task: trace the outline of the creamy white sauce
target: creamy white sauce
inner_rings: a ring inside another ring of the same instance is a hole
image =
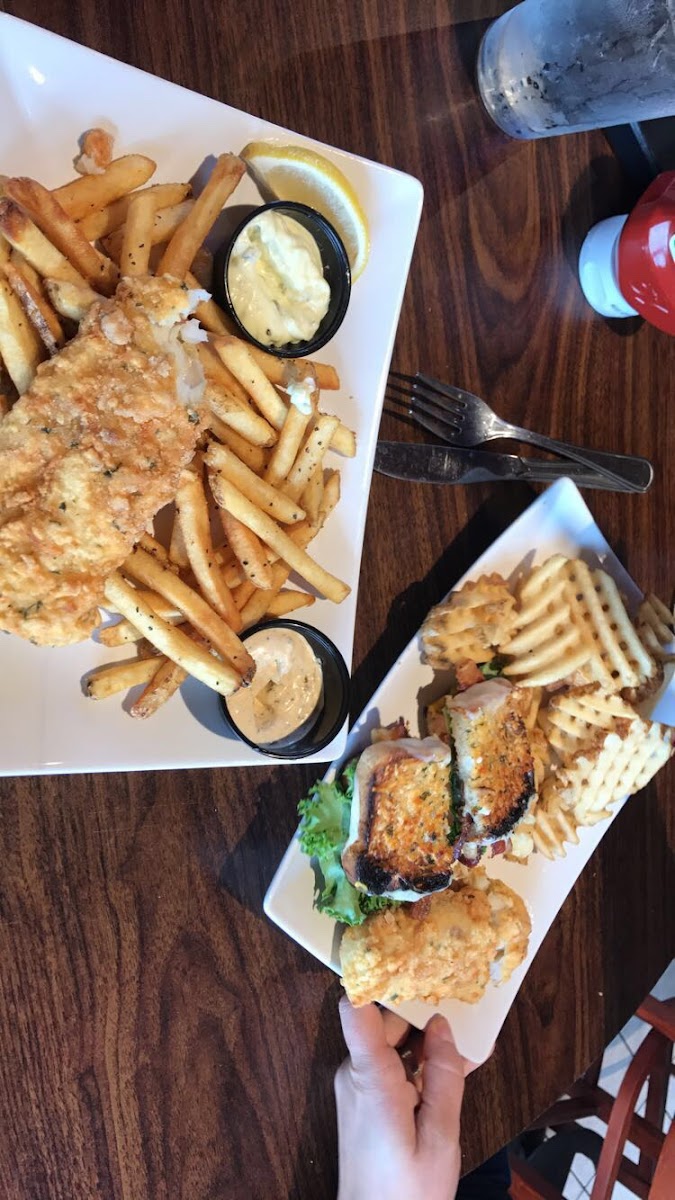
[[[267,210],[249,222],[236,240],[230,257],[227,280],[231,300],[239,320],[258,342],[275,346],[309,340],[314,336],[329,307],[330,288],[324,277],[320,251],[315,239],[299,222],[275,210]]]
[[[316,382],[312,377],[308,377],[303,380],[289,383],[284,389],[288,395],[290,402],[304,415],[310,416],[312,412],[312,401],[316,388]]]
[[[323,699],[323,678],[321,666],[306,638],[294,630],[272,627],[258,631],[246,640],[246,647],[256,662],[256,671],[250,685],[237,691],[227,698],[228,709],[238,729],[250,740],[262,746],[296,740],[309,727],[317,714]]]

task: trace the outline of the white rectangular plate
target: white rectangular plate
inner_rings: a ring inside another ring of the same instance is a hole
[[[541,855],[532,855],[526,865],[507,862],[501,856],[487,861],[487,874],[510,885],[525,901],[533,922],[527,957],[508,982],[498,987],[489,985],[484,997],[474,1005],[448,1000],[439,1007],[450,1021],[460,1052],[474,1063],[487,1059],[528,969],[557,913],[611,822],[607,821],[580,831],[580,844],[567,847],[566,858],[550,862]],[[592,565],[600,565],[614,578],[630,605],[638,603],[642,595],[602,536],[576,486],[565,478],[545,491],[510,528],[489,548],[453,587],[495,571],[507,578],[524,563],[539,563],[555,553],[582,558]],[[264,908],[269,917],[320,960],[339,973],[339,925],[313,908],[314,871],[294,838],[267,892]],[[400,656],[351,731],[344,753],[331,767],[328,775],[368,744],[370,729],[405,717],[413,737],[419,734],[418,694],[433,681],[433,669],[422,663],[419,638],[415,637]],[[434,1009],[418,1002],[397,1007],[396,1011],[418,1028],[423,1028]],[[673,688],[664,686],[650,714],[656,719],[673,723]],[[623,805],[617,804],[612,812],[614,817]]]
[[[262,139],[317,147],[344,172],[361,198],[371,229],[371,256],[365,272],[354,286],[348,314],[337,336],[318,357],[336,364],[343,385],[340,393],[324,393],[323,408],[337,413],[357,433],[358,453],[352,461],[329,455],[326,464],[342,470],[342,501],[312,548],[318,559],[350,584],[351,594],[339,607],[322,600],[299,614],[328,635],[351,663],[359,569],[368,495],[387,372],[421,209],[423,188],[412,177],[308,139],[120,63],[16,19],[0,14],[0,173],[32,175],[51,187],[71,179],[79,136],[89,127],[101,125],[116,135],[116,153],[144,152],[159,164],[153,182],[189,180],[207,157],[228,150],[237,152],[249,141]],[[227,733],[221,723],[216,695],[192,680],[148,722],[134,721],[123,709],[123,696],[97,703],[84,697],[79,681],[89,669],[129,652],[111,652],[91,641],[67,648],[38,648],[9,635],[0,635],[0,775],[264,764],[272,762]],[[234,207],[262,202],[252,182],[245,177],[230,202]],[[303,761],[324,761],[342,752],[347,726],[326,749]]]

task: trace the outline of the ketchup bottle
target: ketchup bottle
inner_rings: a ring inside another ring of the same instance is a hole
[[[579,271],[581,286],[587,301],[599,314],[610,317],[627,317],[639,315],[662,331],[675,335],[675,171],[661,173],[647,189],[630,214],[609,218],[595,225],[586,236],[579,256]]]

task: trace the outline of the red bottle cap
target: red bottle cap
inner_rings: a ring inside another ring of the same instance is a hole
[[[617,254],[617,268],[619,288],[626,301],[650,323],[665,332],[675,335],[675,170],[658,176],[643,195],[629,216],[620,235]]]

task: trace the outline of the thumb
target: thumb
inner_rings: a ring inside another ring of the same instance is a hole
[[[447,1019],[436,1014],[427,1025],[424,1041],[424,1061],[422,1097],[417,1119],[418,1147],[422,1152],[443,1144],[449,1148],[458,1148],[461,1107],[464,1089],[464,1062],[457,1049]]]
[[[343,1032],[350,1056],[352,1069],[357,1076],[366,1077],[386,1066],[392,1053],[387,1041],[384,1024],[379,1010],[373,1003],[357,1008],[352,1005],[345,995],[340,1000],[339,1011]]]

